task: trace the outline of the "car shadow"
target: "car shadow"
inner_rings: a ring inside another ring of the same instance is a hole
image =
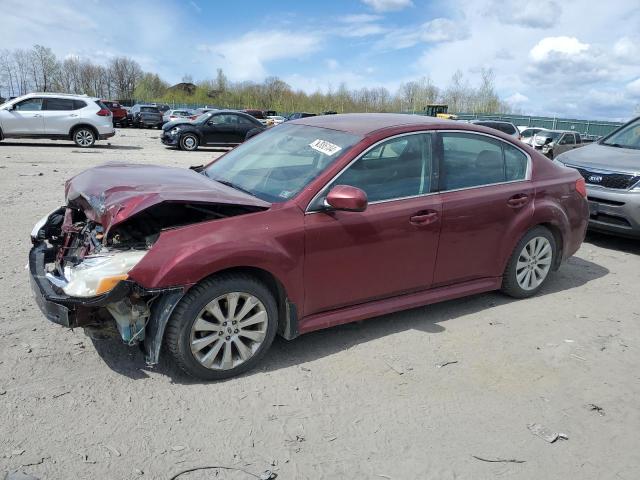
[[[612,249],[623,252],[640,255],[640,239],[623,237],[597,232],[589,231],[585,239],[585,243],[608,249]]]
[[[11,142],[3,141],[2,144],[7,146],[38,147],[44,147],[51,148],[49,147],[66,148],[80,148],[75,143],[68,141],[70,143],[57,143],[56,141],[52,141],[52,143],[39,143],[17,142]],[[82,151],[91,151],[95,149],[106,150],[116,149],[117,150],[139,150],[144,148],[140,146],[124,145],[102,144],[95,144],[94,146],[82,149]]]
[[[289,342],[277,336],[270,350],[258,368],[241,376],[248,377],[260,372],[268,372],[299,365],[340,352],[361,344],[408,330],[415,330],[428,334],[438,334],[446,330],[442,324],[463,316],[493,309],[513,302],[520,301],[497,292],[491,292],[393,313],[363,321],[346,324],[306,334]],[[169,376],[174,384],[194,384],[207,383],[187,376],[172,363],[164,351],[161,354],[160,363],[153,367],[146,366],[142,352],[138,349],[128,347],[118,341],[93,341],[98,353],[112,370],[133,379],[146,378],[151,371]],[[570,290],[607,275],[609,270],[590,261],[577,257],[571,257],[560,269],[551,276],[543,289],[538,293],[538,297]]]

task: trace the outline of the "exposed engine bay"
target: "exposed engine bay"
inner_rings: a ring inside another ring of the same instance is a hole
[[[87,205],[77,206],[70,201],[70,205],[57,209],[39,222],[32,233],[32,242],[46,244],[45,263],[45,276],[55,292],[74,299],[74,316],[72,326],[82,327],[93,337],[119,336],[130,345],[143,341],[154,303],[162,293],[147,291],[128,279],[128,273],[151,249],[163,230],[255,212],[265,208],[248,205],[216,204],[186,202],[164,202],[155,204],[134,215],[106,228],[90,218],[99,218],[94,210],[87,211]],[[104,302],[97,301],[104,297]]]

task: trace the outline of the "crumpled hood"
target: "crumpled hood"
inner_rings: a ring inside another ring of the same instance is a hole
[[[85,171],[65,182],[65,197],[67,205],[83,209],[88,219],[99,223],[106,230],[148,208],[163,202],[183,202],[187,203],[237,205],[267,208],[272,204],[214,181],[190,169],[149,165],[117,163],[108,163]]]
[[[600,169],[621,172],[625,172],[632,174],[640,172],[640,150],[612,147],[595,143],[568,151],[556,157],[560,162],[579,167]]]

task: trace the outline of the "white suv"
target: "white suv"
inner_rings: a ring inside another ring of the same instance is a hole
[[[80,147],[91,147],[96,141],[112,137],[115,133],[111,112],[99,99],[81,95],[46,93],[32,93],[14,99],[0,105],[0,140],[7,138],[40,138],[72,140]]]

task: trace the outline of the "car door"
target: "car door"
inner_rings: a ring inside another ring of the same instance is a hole
[[[45,133],[52,135],[68,135],[72,127],[78,123],[79,114],[74,108],[74,103],[73,99],[59,98],[45,98],[44,101],[42,115],[43,113]]]
[[[2,128],[5,135],[39,135],[44,134],[44,124],[42,110],[43,99],[38,97],[26,99],[13,105],[13,108],[4,111],[2,121]]]
[[[554,149],[554,157],[562,153],[572,149],[575,147],[575,138],[573,133],[564,133]]]
[[[444,131],[439,133],[436,144],[440,160],[440,192],[442,203],[442,226],[439,250],[433,283],[434,287],[477,279],[502,275],[501,260],[504,256],[505,245],[509,245],[515,236],[519,238],[533,213],[533,189],[530,179],[530,159],[524,151],[493,136],[479,133]]]
[[[429,288],[432,282],[440,231],[441,204],[439,195],[435,192],[430,133],[419,133],[395,137],[371,147],[325,187],[310,205],[305,216],[305,293],[304,316],[337,308]],[[331,187],[336,185],[350,185],[363,189],[367,194],[370,203],[364,212],[333,211],[323,208],[323,201]]]
[[[236,129],[237,123],[237,116],[230,114],[221,114],[213,114],[203,127],[203,139],[206,144],[224,144],[237,143],[237,133]]]
[[[236,137],[237,143],[242,143],[245,139],[248,132],[256,128],[262,127],[257,125],[249,119],[245,117],[241,116],[237,116],[238,122],[236,132]]]

